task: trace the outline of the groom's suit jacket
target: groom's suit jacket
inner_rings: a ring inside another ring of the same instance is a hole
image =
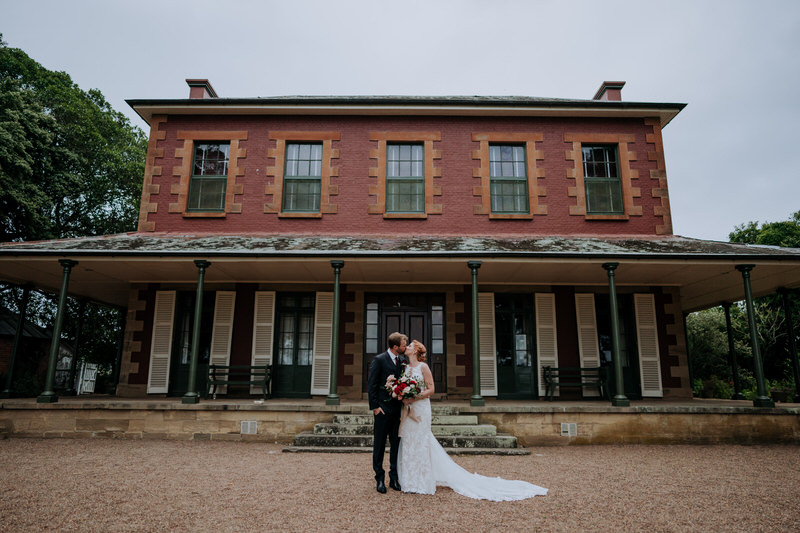
[[[371,410],[381,407],[387,413],[399,413],[402,407],[402,402],[391,398],[390,393],[386,390],[385,385],[387,378],[392,375],[399,379],[407,363],[405,357],[401,354],[398,358],[398,365],[393,364],[391,353],[386,351],[374,358],[370,365],[368,376],[368,390],[369,406]]]

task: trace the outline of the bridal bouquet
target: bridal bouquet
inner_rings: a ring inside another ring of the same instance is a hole
[[[387,380],[385,386],[393,398],[398,400],[411,399],[421,394],[422,390],[420,384],[414,379],[407,375],[403,375],[398,379],[391,375]]]

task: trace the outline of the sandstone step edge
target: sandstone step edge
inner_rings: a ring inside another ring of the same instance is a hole
[[[485,455],[508,456],[519,456],[530,455],[531,451],[524,448],[444,448],[449,455]],[[372,447],[334,447],[312,446],[290,446],[282,449],[283,453],[372,453]]]

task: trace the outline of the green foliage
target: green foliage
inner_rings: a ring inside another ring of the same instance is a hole
[[[784,247],[800,247],[800,211],[794,213],[788,221],[765,223],[759,227],[758,222],[749,222],[736,226],[733,232],[728,235],[731,242],[765,245]]]
[[[98,90],[84,91],[74,84],[67,73],[47,70],[19,49],[9,48],[0,35],[0,241],[46,239],[116,233],[135,230],[147,144],[144,133],[111,107]]]

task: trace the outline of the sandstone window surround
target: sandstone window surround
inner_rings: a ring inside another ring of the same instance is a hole
[[[576,198],[576,204],[569,207],[569,214],[575,216],[584,216],[586,220],[627,220],[632,216],[642,216],[642,207],[634,205],[634,198],[641,198],[640,187],[632,187],[632,180],[639,178],[638,170],[631,168],[631,162],[637,161],[637,154],[629,150],[628,145],[634,142],[635,138],[633,134],[618,134],[564,133],[564,143],[572,143],[572,149],[565,152],[566,161],[573,161],[573,168],[566,169],[566,177],[576,180],[574,186],[568,187],[568,196]],[[617,164],[622,196],[622,212],[618,214],[592,214],[587,209],[586,186],[586,179],[583,168],[583,145],[615,145],[617,153]]]
[[[266,202],[264,206],[264,212],[278,214],[279,218],[322,218],[322,214],[335,214],[338,206],[332,202],[332,197],[338,195],[338,186],[331,184],[331,178],[338,177],[338,167],[333,167],[333,159],[339,159],[339,150],[333,148],[333,141],[340,141],[340,133],[332,131],[269,131],[269,141],[275,143],[275,147],[268,149],[268,158],[274,159],[274,165],[268,166],[266,172],[267,179],[272,181],[266,185],[264,194],[272,197],[271,201]],[[319,209],[314,212],[308,211],[294,210],[285,203],[285,197],[291,194],[286,182],[287,170],[287,147],[293,144],[321,144],[322,149],[319,182]]]
[[[173,168],[173,175],[179,177],[179,182],[172,185],[171,194],[178,196],[177,202],[169,203],[169,213],[181,213],[183,217],[224,218],[229,213],[242,213],[242,204],[234,202],[235,195],[243,195],[245,185],[237,183],[237,178],[244,175],[244,167],[240,166],[239,159],[246,158],[246,150],[240,147],[240,142],[247,140],[247,131],[192,131],[178,130],[176,139],[185,141],[183,146],[175,150],[175,158],[181,160],[181,164]],[[201,143],[205,144],[214,143],[222,143],[229,144],[229,159],[227,167],[227,178],[224,190],[224,202],[221,209],[213,210],[191,210],[189,206],[189,197],[195,160],[195,146]]]
[[[371,178],[376,178],[377,183],[369,185],[369,194],[375,198],[375,202],[369,205],[368,214],[381,214],[385,219],[406,218],[414,218],[425,219],[428,215],[442,214],[442,205],[434,203],[436,197],[441,195],[441,186],[435,184],[435,180],[441,177],[441,167],[434,167],[434,160],[441,160],[441,151],[434,148],[434,142],[442,141],[440,132],[370,132],[370,141],[377,142],[377,148],[370,149],[370,159],[376,163],[369,170]],[[421,145],[424,156],[423,164],[424,170],[424,212],[390,212],[387,208],[387,147],[395,144],[412,145]]]
[[[479,148],[472,151],[472,159],[480,161],[480,166],[473,169],[473,177],[480,180],[480,185],[476,185],[473,189],[473,196],[478,197],[481,203],[474,205],[474,214],[488,215],[490,220],[525,219],[530,220],[536,215],[547,215],[547,207],[540,204],[539,198],[546,196],[545,187],[538,184],[538,179],[546,177],[544,169],[538,167],[537,162],[544,159],[544,152],[536,149],[536,143],[543,141],[543,134],[534,132],[500,133],[483,132],[472,134],[472,141],[479,142]],[[526,213],[492,212],[492,179],[490,149],[497,145],[515,145],[524,147],[525,167],[527,179],[527,198],[528,208]]]

